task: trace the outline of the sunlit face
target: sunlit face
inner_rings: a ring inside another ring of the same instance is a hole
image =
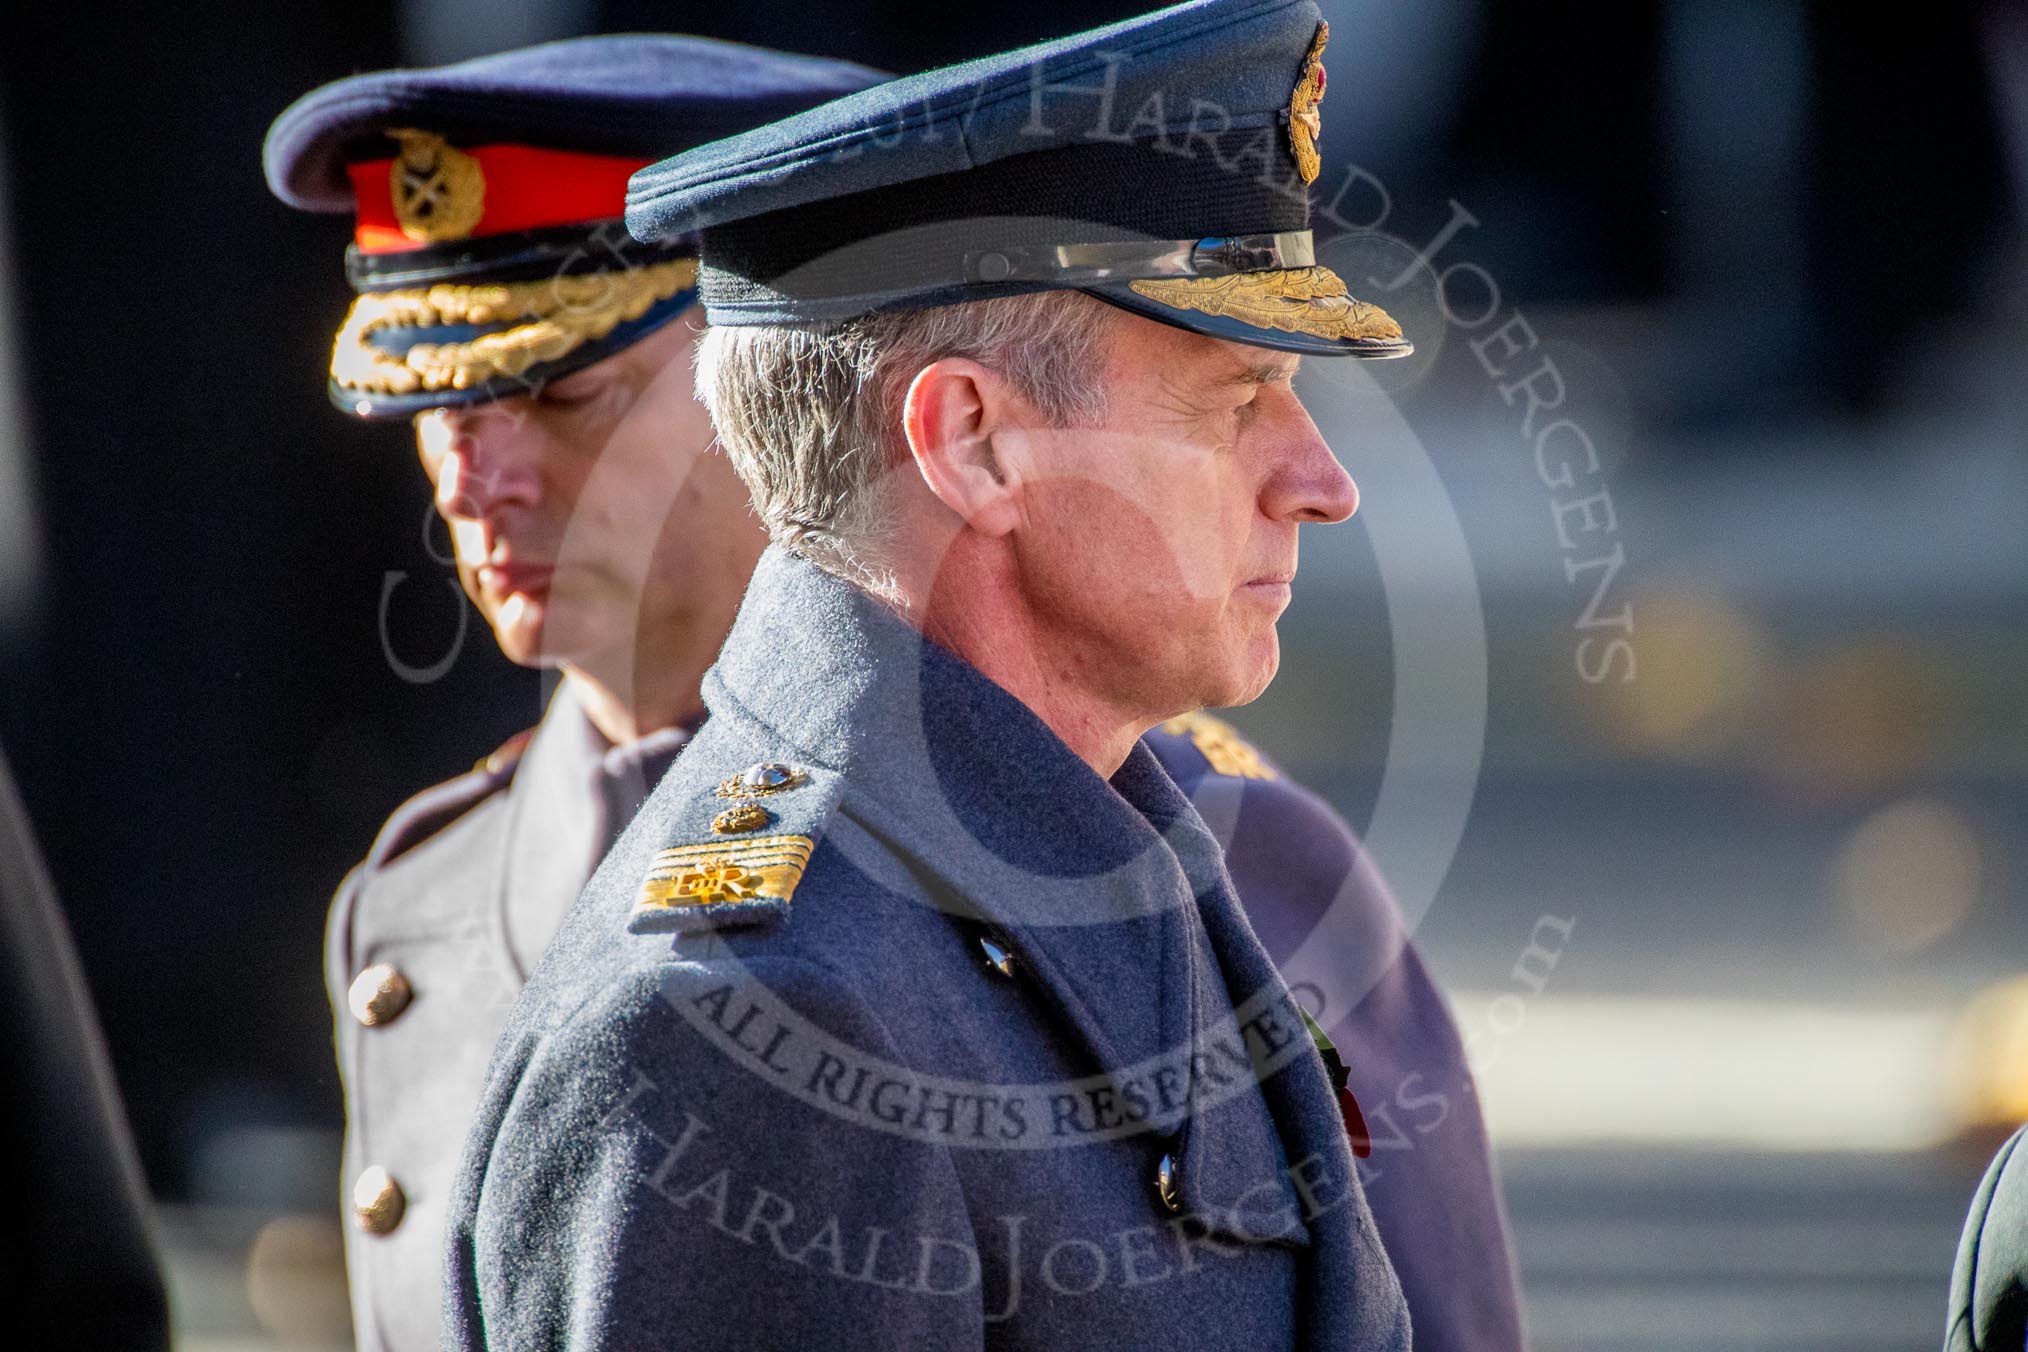
[[[449,526],[461,582],[511,661],[531,666],[567,663],[594,668],[627,662],[666,627],[730,613],[765,542],[742,486],[713,443],[708,416],[692,396],[691,349],[696,333],[694,312],[582,371],[546,385],[538,394],[469,407],[432,410],[414,420],[421,462],[435,486],[436,508]]]
[[[1290,601],[1300,523],[1342,521],[1357,509],[1357,488],[1329,450],[1291,388],[1297,357],[1209,338],[1133,316],[1121,316],[1105,373],[1110,403],[1104,426],[1045,431],[1034,442],[1041,480],[1024,486],[1023,528],[1015,533],[1024,593],[1045,622],[1059,672],[1120,705],[1158,717],[1196,707],[1241,704],[1262,693],[1279,665],[1276,621]]]

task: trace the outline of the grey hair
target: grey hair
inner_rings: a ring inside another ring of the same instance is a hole
[[[1081,294],[1057,291],[872,315],[834,324],[800,326],[710,327],[698,345],[696,391],[772,539],[826,569],[890,599],[899,599],[892,571],[882,560],[892,523],[885,476],[910,458],[900,419],[909,384],[924,367],[949,356],[971,359],[998,372],[1054,426],[1088,426],[1104,421],[1108,401],[1102,375],[1114,311],[1105,303]]]

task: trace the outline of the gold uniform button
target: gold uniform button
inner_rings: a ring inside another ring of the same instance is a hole
[[[1156,1192],[1164,1207],[1172,1214],[1179,1213],[1181,1209],[1180,1201],[1176,1190],[1178,1168],[1173,1155],[1166,1152],[1158,1162],[1155,1178]]]
[[[375,1164],[363,1170],[354,1182],[351,1199],[355,1223],[366,1233],[380,1235],[391,1233],[400,1223],[406,1210],[406,1199],[401,1187],[387,1170]]]
[[[348,1008],[360,1024],[370,1027],[383,1025],[398,1017],[413,1000],[413,990],[406,976],[392,964],[378,963],[363,969],[355,978],[348,990]]]

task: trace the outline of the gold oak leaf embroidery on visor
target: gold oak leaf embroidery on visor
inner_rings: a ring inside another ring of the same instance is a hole
[[[494,378],[518,376],[536,364],[559,360],[586,342],[604,337],[620,324],[639,318],[650,306],[696,284],[696,259],[680,258],[630,269],[511,283],[452,285],[365,293],[357,297],[335,341],[330,375],[341,389],[378,395],[469,389]],[[398,356],[373,345],[372,337],[384,329],[488,324],[519,320],[514,326],[459,343],[417,343]]]
[[[1173,308],[1232,318],[1256,327],[1335,340],[1378,339],[1395,340],[1403,336],[1400,324],[1378,307],[1352,299],[1344,282],[1329,267],[1314,267],[1235,274],[1226,276],[1131,281],[1133,292]]]
[[[764,898],[788,901],[799,883],[814,846],[810,836],[780,835],[733,843],[717,842],[664,849],[656,855],[636,897],[636,911],[722,904]]]

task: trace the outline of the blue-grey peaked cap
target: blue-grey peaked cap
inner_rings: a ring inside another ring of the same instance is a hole
[[[1051,289],[1079,289],[1159,321],[1250,344],[1325,355],[1402,356],[1412,350],[1391,317],[1350,297],[1338,276],[1315,263],[1308,186],[1318,174],[1327,29],[1313,0],[1197,0],[1085,33],[885,83],[645,167],[630,180],[626,225],[642,241],[698,235],[706,316],[715,324],[799,324]]]

